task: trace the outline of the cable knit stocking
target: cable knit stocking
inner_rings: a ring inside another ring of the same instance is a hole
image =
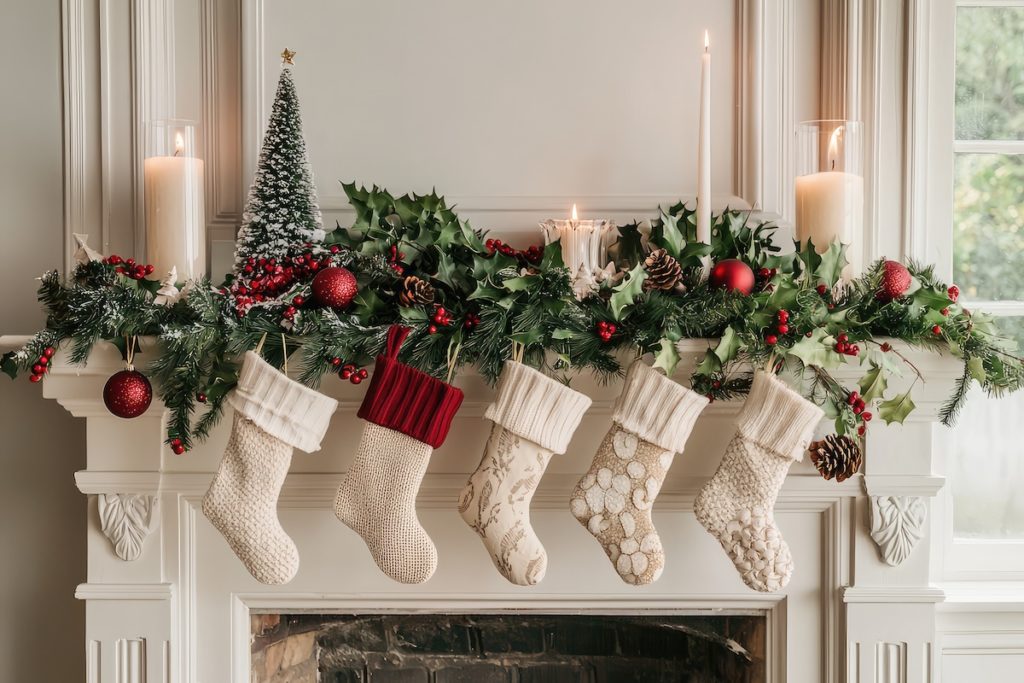
[[[466,523],[480,535],[498,571],[511,582],[518,585],[534,585],[543,579],[547,564],[547,553],[529,522],[530,503],[552,455],[564,453],[575,430],[591,402],[588,397],[520,363],[509,361],[504,366],[496,401],[490,405],[484,416],[495,422],[478,468],[470,478],[460,497],[459,512]]]
[[[736,433],[728,446],[718,470],[697,496],[694,508],[698,521],[717,538],[735,565],[746,585],[760,592],[776,591],[786,586],[793,571],[791,552],[774,522],[773,506],[792,462],[801,458],[814,428],[822,417],[823,411],[788,387],[774,375],[759,371],[755,375],[751,391],[739,415]]]
[[[337,492],[335,503],[336,517],[362,537],[379,568],[391,578],[402,583],[422,583],[431,577],[437,566],[437,549],[419,522],[415,507],[415,500],[433,450],[442,444],[463,398],[461,391],[397,360],[398,351],[409,329],[395,325],[389,332],[386,355],[378,356],[370,386],[357,415],[367,421],[355,458]]]
[[[299,567],[299,556],[295,544],[282,528],[277,516],[277,501],[291,461],[293,446],[309,452],[318,450],[337,402],[294,381],[265,362],[254,352],[245,355],[236,390],[227,399],[235,411],[232,432],[219,468],[202,503],[203,512],[223,536],[254,578],[265,584],[280,585],[292,580]]]
[[[602,442],[588,472],[578,483],[571,497],[571,509],[574,515],[599,541],[622,579],[630,584],[648,584],[658,579],[664,568],[664,554],[661,541],[651,519],[652,506],[676,453],[681,452],[699,414],[707,403],[707,399],[683,387],[638,360],[628,370],[623,389],[614,406],[612,427]]]

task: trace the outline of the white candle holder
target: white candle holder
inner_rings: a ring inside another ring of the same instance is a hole
[[[614,222],[604,220],[550,219],[539,223],[544,232],[546,245],[560,240],[563,261],[570,272],[574,292],[577,298],[582,299],[598,290],[602,282],[614,276],[615,270],[614,265],[608,261],[606,237],[615,227]]]
[[[154,265],[157,274],[162,278],[174,268],[185,281],[206,275],[206,241],[204,191],[204,162],[197,155],[196,124],[183,120],[159,120],[148,124],[144,166],[146,233],[146,261]]]
[[[861,271],[861,254],[864,226],[864,188],[861,131],[861,125],[858,121],[835,120],[803,121],[797,128],[797,175],[795,184],[796,204],[795,236],[802,246],[810,239],[818,253],[824,253],[835,240],[848,246],[847,258],[851,265],[843,272],[846,279],[855,276]]]

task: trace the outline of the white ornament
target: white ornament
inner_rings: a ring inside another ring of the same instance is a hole
[[[182,292],[176,287],[177,277],[177,271],[174,265],[171,269],[161,281],[154,300],[154,305],[173,306],[181,298]]]
[[[73,255],[76,263],[83,264],[95,261],[102,261],[104,258],[102,254],[93,249],[87,244],[88,238],[87,234],[72,233],[72,235],[76,243],[76,250]]]

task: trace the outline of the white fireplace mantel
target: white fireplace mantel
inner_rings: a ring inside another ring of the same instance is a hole
[[[822,480],[807,461],[795,464],[781,492],[776,514],[798,565],[791,584],[780,594],[761,595],[745,588],[718,544],[697,525],[691,510],[694,495],[717,467],[740,402],[712,403],[705,411],[682,456],[673,467],[655,507],[655,522],[665,540],[668,567],[655,585],[639,588],[621,583],[599,547],[568,511],[568,492],[588,464],[607,427],[618,383],[602,386],[586,373],[572,383],[595,400],[566,455],[554,459],[533,503],[533,523],[550,554],[546,580],[533,589],[508,585],[494,570],[480,540],[456,516],[458,492],[478,462],[489,424],[481,416],[493,393],[477,374],[467,373],[457,378],[467,397],[446,444],[434,454],[419,497],[420,518],[438,546],[440,561],[436,575],[422,586],[400,586],[379,573],[360,539],[334,518],[330,501],[356,446],[362,423],[354,415],[365,389],[327,377],[322,388],[341,402],[320,453],[296,454],[278,506],[283,525],[296,541],[303,561],[295,581],[280,588],[255,583],[197,507],[216,467],[228,435],[225,424],[187,455],[175,457],[163,443],[164,410],[157,400],[145,415],[130,421],[110,416],[100,394],[105,380],[122,365],[115,347],[101,343],[84,367],[71,366],[59,351],[43,386],[44,394],[87,422],[87,468],[76,474],[77,488],[89,496],[88,575],[75,594],[87,603],[88,680],[99,683],[248,682],[249,611],[516,610],[630,612],[643,611],[762,610],[769,620],[770,681],[932,681],[936,669],[935,606],[945,595],[930,584],[928,511],[944,480],[932,474],[932,447],[938,410],[960,373],[959,360],[900,347],[928,379],[914,391],[918,408],[903,426],[871,423],[864,473],[841,484]],[[685,341],[678,377],[683,380],[708,347],[708,341]],[[852,386],[861,369],[850,365],[837,376]],[[908,378],[890,383],[893,393],[907,384]]]

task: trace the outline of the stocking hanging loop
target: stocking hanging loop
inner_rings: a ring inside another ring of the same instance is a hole
[[[400,325],[392,325],[388,331],[385,355],[391,358],[397,358],[400,348],[411,331],[411,328]]]

